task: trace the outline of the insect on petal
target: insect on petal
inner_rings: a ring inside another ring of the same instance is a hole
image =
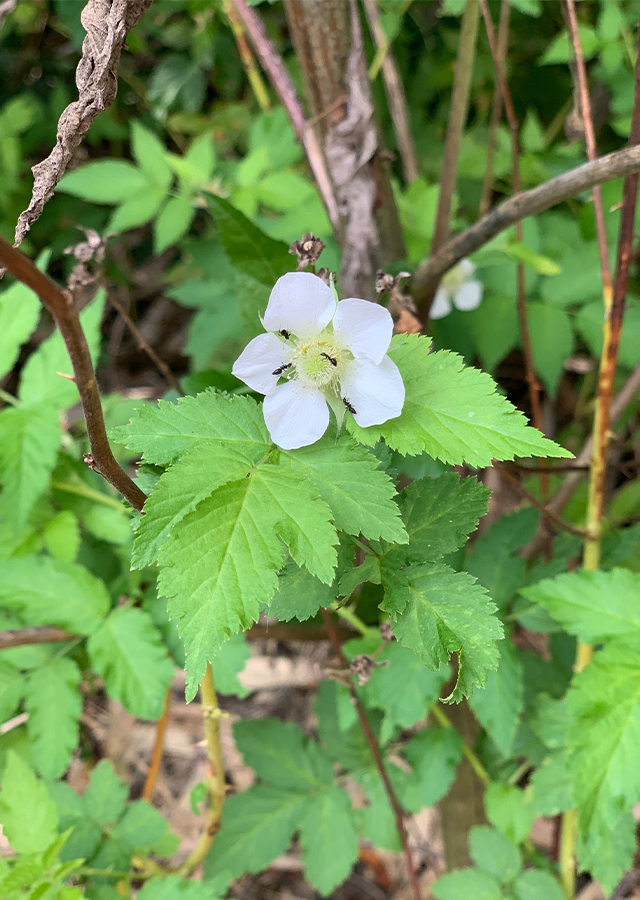
[[[345,347],[357,358],[366,358],[378,365],[389,348],[393,330],[393,320],[388,310],[382,306],[362,299],[351,298],[339,301],[333,321],[334,330]]]
[[[232,373],[254,390],[263,394],[270,394],[276,388],[279,376],[274,373],[279,370],[284,371],[284,367],[290,362],[290,351],[286,344],[273,334],[267,333],[258,336],[251,341],[233,365]]]
[[[336,302],[331,289],[318,277],[310,273],[288,273],[278,279],[271,293],[263,321],[265,329],[272,332],[281,332],[298,337],[312,337],[319,334],[330,322],[335,312]]]
[[[405,387],[398,366],[386,355],[378,366],[369,360],[356,358],[349,366],[345,375],[341,380],[342,397],[346,397],[351,407],[357,411],[354,415],[356,423],[362,427],[380,424],[401,414],[405,398]]]

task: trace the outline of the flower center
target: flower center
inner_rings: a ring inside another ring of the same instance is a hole
[[[308,387],[324,388],[338,381],[339,352],[328,340],[308,339],[299,342],[293,352],[292,361],[298,378]]]

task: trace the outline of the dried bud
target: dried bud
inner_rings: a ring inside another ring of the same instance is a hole
[[[364,654],[359,654],[350,662],[350,670],[352,674],[356,675],[361,686],[366,684],[370,677],[372,670],[377,667],[386,667],[389,661],[378,662],[371,656]]]
[[[388,641],[392,641],[396,639],[393,633],[391,624],[389,620],[387,620],[380,624],[380,633],[383,640]]]
[[[315,265],[325,246],[324,242],[320,238],[315,238],[312,233],[305,233],[300,240],[293,242],[289,249],[290,254],[297,256],[298,260],[297,271],[305,270],[310,264]]]
[[[65,248],[64,253],[68,255],[71,254],[81,263],[86,263],[93,260],[98,263],[102,262],[104,258],[106,250],[106,243],[110,235],[106,235],[102,237],[93,229],[80,228],[85,233],[87,240]]]
[[[324,267],[317,271],[316,275],[319,277],[330,287],[336,283],[336,273],[332,273],[328,268]]]

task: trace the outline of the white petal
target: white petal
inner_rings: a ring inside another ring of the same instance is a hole
[[[325,397],[319,389],[303,387],[300,381],[293,380],[277,387],[274,393],[266,397],[263,404],[264,419],[274,443],[284,449],[294,449],[314,443],[321,438],[329,425],[329,410]]]
[[[462,285],[453,297],[453,302],[457,309],[465,311],[469,311],[478,307],[481,303],[483,291],[483,287],[481,283],[477,281],[471,281]]]
[[[475,265],[469,258],[464,258],[458,263],[457,268],[460,274],[465,280],[471,277],[475,271]]]
[[[449,293],[446,289],[441,286],[437,290],[429,312],[429,317],[432,319],[439,319],[444,317],[450,313],[452,308]]]
[[[340,336],[342,344],[357,358],[365,357],[378,365],[389,348],[393,330],[393,321],[390,313],[386,308],[366,300],[351,298],[339,301],[333,320],[334,332]]]
[[[290,361],[291,352],[283,340],[270,333],[265,333],[258,336],[251,341],[233,365],[232,373],[255,391],[266,395],[274,391],[280,375],[273,373]]]
[[[336,302],[331,289],[318,277],[310,273],[288,273],[278,279],[271,293],[263,321],[265,329],[274,333],[284,330],[298,337],[309,337],[319,334],[331,320],[335,312]]]
[[[380,424],[401,414],[405,397],[405,388],[398,368],[389,357],[385,356],[378,366],[365,359],[356,359],[350,364],[345,377],[341,378],[341,387],[342,397],[348,401],[351,407],[355,410],[354,417],[358,425],[364,427]]]

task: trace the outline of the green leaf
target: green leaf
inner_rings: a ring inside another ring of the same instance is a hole
[[[25,683],[24,679],[18,668],[10,663],[0,659],[0,720],[4,722],[10,718],[16,711],[24,695]]]
[[[374,764],[370,749],[357,720],[352,726],[342,730],[338,712],[339,691],[342,690],[348,699],[349,695],[345,688],[333,682],[322,680],[315,698],[314,709],[318,718],[317,729],[321,744],[327,754],[333,761],[338,762],[346,769],[370,769]],[[375,716],[370,716],[370,721],[375,721]]]
[[[24,285],[18,282],[13,284],[0,294],[0,378],[4,377],[13,367],[19,354],[20,348],[36,327],[40,315],[41,303],[36,294]]]
[[[25,525],[35,503],[47,486],[56,461],[61,435],[59,416],[54,408],[43,405],[35,408],[13,407],[4,409],[0,414],[0,481],[3,487],[5,500],[12,509],[16,530],[20,531]]]
[[[0,822],[3,827],[3,832],[15,852],[20,853],[35,853],[45,850],[56,837],[58,820],[55,806],[44,783],[40,781],[22,758],[11,749],[8,754],[0,795]]]
[[[632,812],[627,812],[619,816],[615,824],[592,831],[587,840],[577,839],[576,853],[580,870],[587,870],[602,886],[607,895],[615,895],[615,889],[625,873],[633,867],[633,861],[636,850],[636,823]]]
[[[542,436],[539,432],[527,425],[525,417],[495,391],[496,385],[488,374],[464,366],[460,357],[448,351],[429,352],[429,339],[416,335],[403,335],[392,338],[390,355],[401,371],[406,391],[405,403],[401,415],[379,426],[361,429],[348,414],[347,426],[357,439],[365,444],[374,445],[381,435],[391,448],[409,456],[423,452],[455,466],[464,462],[477,467],[489,465],[494,458],[502,460],[532,456],[571,457],[570,453]]]
[[[618,357],[619,363],[629,368],[634,368],[640,359],[640,303],[632,297],[627,297],[624,320],[624,328],[621,334]],[[603,344],[602,334],[604,317],[602,300],[583,307],[575,318],[575,325],[578,331],[593,354],[597,357],[601,356]]]
[[[194,396],[183,397],[175,403],[161,401],[155,406],[147,405],[137,408],[129,424],[111,429],[110,436],[112,440],[123,444],[130,450],[142,454],[147,462],[162,465],[168,464],[194,447],[196,443],[211,440],[229,443],[240,448],[245,445],[263,444],[265,454],[271,445],[260,406],[249,397],[231,397],[209,390]]]
[[[252,469],[266,453],[266,444],[254,443],[239,444],[219,441],[207,441],[185,454],[176,465],[169,468],[161,477],[156,488],[145,503],[144,514],[139,521],[134,543],[132,562],[133,568],[142,568],[155,562],[169,536],[186,515],[196,508],[200,502],[210,496],[221,485],[247,477]]]
[[[131,163],[124,160],[99,160],[85,165],[64,175],[57,186],[57,190],[92,202],[113,205],[124,202],[149,187],[146,175]]]
[[[600,309],[601,305],[602,290],[600,278],[598,246],[595,241],[586,245],[581,239],[577,246],[566,248],[560,246],[562,272],[557,275],[541,279],[540,286],[541,297],[548,304],[561,309],[574,306],[581,306],[590,301],[600,300]],[[562,222],[562,230],[558,237],[561,241],[569,231],[571,222]],[[554,239],[555,252],[557,252],[558,240]]]
[[[77,518],[74,513],[69,510],[62,510],[47,522],[44,527],[44,538],[47,549],[52,556],[63,561],[72,562],[76,559],[80,545],[81,537]]]
[[[462,900],[462,898],[473,898],[473,900],[500,900],[502,892],[498,881],[490,875],[477,869],[467,868],[453,871],[442,876],[431,886],[432,893],[439,900]]]
[[[458,765],[461,759],[463,743],[460,734],[453,729],[442,729],[428,728],[419,732],[407,742],[404,752],[414,771],[417,783],[417,790],[412,788],[412,811],[417,812],[423,807],[431,807],[445,795],[453,782]]]
[[[290,562],[278,576],[277,591],[267,605],[268,615],[277,617],[281,621],[289,621],[294,618],[304,621],[316,615],[319,609],[324,606],[329,606],[337,596],[337,590],[331,585],[325,584],[305,570]]]
[[[540,375],[549,393],[555,396],[566,359],[572,354],[574,347],[574,335],[570,319],[565,311],[547,304],[532,302],[527,305],[527,317],[531,341],[535,371]]]
[[[484,799],[486,812],[488,820],[498,831],[515,844],[522,842],[529,834],[535,815],[528,797],[517,787],[499,783],[493,783],[486,790]]]
[[[92,771],[89,784],[82,798],[86,812],[101,826],[109,825],[118,819],[125,807],[128,793],[127,787],[115,774],[112,763],[107,760],[101,760]]]
[[[454,473],[446,473],[435,480],[427,477],[414,482],[405,489],[400,496],[400,505],[403,519],[409,534],[410,543],[407,553],[408,558],[414,562],[434,561],[447,554],[452,552],[465,543],[467,536],[476,529],[479,519],[485,514],[490,491],[472,477],[461,479]]]
[[[109,220],[107,228],[109,232],[120,233],[145,224],[155,217],[167,195],[165,188],[147,184],[146,188],[133,195],[115,210]]]
[[[509,297],[497,295],[490,295],[482,299],[480,307],[464,314],[470,331],[474,338],[478,353],[486,370],[492,372],[501,360],[517,345],[519,338],[519,327],[516,306],[513,301],[513,297]],[[500,328],[495,327],[495,321],[500,321]]]
[[[137,800],[128,804],[122,817],[110,831],[110,837],[119,842],[128,852],[139,851],[151,851],[165,837],[168,827],[167,822],[159,810],[144,800]]]
[[[215,683],[217,692],[222,695],[234,695],[241,698],[247,696],[251,691],[241,683],[237,676],[244,668],[251,655],[251,652],[243,635],[235,635],[225,642],[213,657],[212,666],[215,673]]]
[[[100,629],[90,637],[87,647],[93,669],[104,679],[110,696],[121,702],[130,713],[144,719],[157,719],[161,716],[165,694],[173,679],[173,667],[148,614],[139,609],[128,606],[121,606],[112,611]]]
[[[314,444],[292,451],[280,451],[280,464],[288,467],[309,479],[316,487],[321,498],[330,507],[337,529],[355,535],[362,534],[369,539],[405,543],[407,538],[398,507],[394,500],[396,492],[393,482],[379,466],[379,460],[365,448],[357,445],[351,438],[344,437],[336,441],[334,436],[326,436]]]
[[[103,583],[81,566],[44,557],[27,556],[0,561],[0,600],[4,606],[19,611],[26,625],[57,625],[76,634],[91,634],[100,626],[110,605],[109,596]]]
[[[564,64],[573,59],[571,46],[567,32],[563,31],[555,37],[539,61],[537,65]],[[584,59],[587,60],[596,55],[601,45],[600,41],[594,29],[586,25],[578,24],[579,37]]]
[[[307,739],[299,728],[291,722],[284,722],[271,718],[256,720],[247,720],[236,723],[233,730],[236,743],[247,765],[254,769],[259,778],[275,786],[306,793],[323,788],[332,781],[333,773],[331,763],[314,743]]]
[[[154,253],[159,254],[185,236],[189,230],[196,213],[191,198],[182,196],[170,198],[154,222]]]
[[[516,900],[563,900],[565,895],[557,881],[550,873],[537,869],[529,869],[521,874],[514,885],[514,893]]]
[[[231,797],[225,803],[220,831],[216,839],[215,844],[205,862],[205,881],[212,880],[225,884],[247,872],[259,872],[285,851],[299,823],[307,801],[305,794],[269,785],[255,785],[245,792]]]
[[[504,758],[509,757],[514,742],[524,704],[524,690],[522,666],[513,646],[509,641],[505,639],[500,645],[500,660],[496,670],[489,672],[486,683],[483,689],[475,691],[469,701],[470,706],[482,726],[488,734]]]
[[[493,876],[503,885],[513,881],[523,865],[520,854],[516,845],[493,828],[485,826],[474,826],[469,833],[469,852],[472,860],[478,868]]]
[[[167,598],[170,617],[180,619],[178,627],[187,651],[187,696],[192,699],[210,657],[226,639],[257,620],[261,602],[268,602],[277,587],[277,571],[282,568],[285,544],[294,560],[326,583],[332,582],[336,563],[336,535],[329,508],[315,496],[315,489],[296,473],[273,465],[261,464],[247,477],[220,487],[183,520],[178,531],[170,536],[160,554],[161,571],[158,591]]]
[[[501,247],[494,249],[499,249],[508,256],[528,266],[534,271],[540,274],[547,275],[554,275],[558,274],[562,271],[560,266],[556,262],[549,258],[534,252],[525,245],[515,240],[510,240]]]
[[[600,571],[593,572],[581,570],[560,575],[553,579],[547,579],[520,591],[530,601],[542,606],[572,634],[585,643],[598,643],[609,638],[618,637],[636,639],[640,636],[640,609],[638,605],[638,597],[640,590],[640,575],[627,569],[617,568],[608,572]]]
[[[640,664],[637,643],[631,648],[614,643],[595,655],[590,665],[576,676],[568,697],[569,712],[572,718],[568,741],[571,757],[570,765],[574,773],[574,800],[578,808],[578,824],[584,840],[591,832],[614,827],[622,813],[628,811],[640,798],[640,771],[635,761],[640,732]]]
[[[140,169],[145,175],[148,182],[154,184],[166,193],[172,181],[172,171],[166,159],[166,151],[164,146],[155,134],[147,129],[134,119],[131,123],[131,143],[132,153]]]
[[[60,372],[69,375],[73,374],[70,360],[61,334],[56,330],[29,358],[22,371],[19,392],[19,399],[30,408],[47,405],[56,410],[66,410],[80,400],[75,383],[67,378],[61,377]],[[100,348],[100,328],[106,295],[104,290],[100,288],[95,299],[79,315],[94,365]]]
[[[307,879],[324,896],[328,895],[343,881],[347,878],[358,856],[358,839],[353,823],[351,804],[345,791],[335,786],[331,786],[307,802],[305,812],[300,824],[300,840]]]
[[[569,770],[567,752],[563,750],[552,753],[532,774],[527,791],[532,809],[537,816],[553,816],[573,808],[572,787],[572,774]]]
[[[232,266],[261,284],[273,287],[278,278],[293,268],[293,261],[286,244],[269,237],[229,203],[216,195],[207,194],[208,207],[217,224],[220,238]]]
[[[145,882],[142,888],[137,895],[137,900],[216,900],[218,894],[213,892],[211,887],[205,882],[186,880],[176,874],[157,878],[153,878]]]
[[[76,664],[68,658],[58,657],[46,665],[34,671],[26,684],[25,704],[29,717],[27,729],[31,742],[32,759],[40,774],[47,779],[59,778],[68,768],[72,753],[78,742],[78,721],[83,707],[79,690],[81,674]]]
[[[382,608],[391,614],[393,632],[400,643],[415,651],[429,668],[435,670],[448,661],[450,653],[457,652],[459,664],[458,678],[449,700],[457,700],[470,694],[475,686],[484,686],[489,670],[496,668],[499,658],[496,642],[503,637],[502,626],[494,614],[496,607],[487,597],[485,589],[466,573],[456,573],[450,567],[441,564],[413,566],[403,573],[383,572],[385,595]]]

